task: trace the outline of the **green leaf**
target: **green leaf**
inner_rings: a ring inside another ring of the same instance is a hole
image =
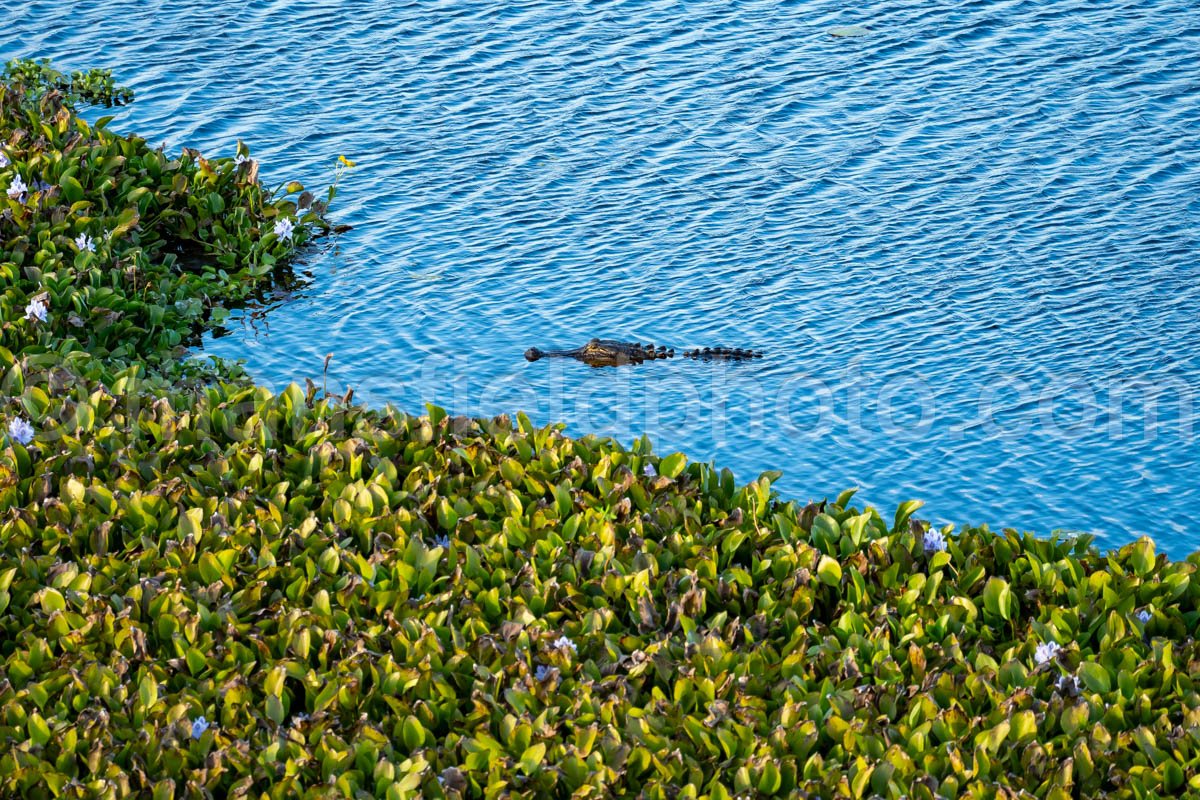
[[[436,426],[444,419],[447,417],[447,413],[444,408],[431,404],[426,403],[425,406],[429,420],[431,425]]]
[[[64,597],[57,589],[51,588],[45,588],[41,595],[41,606],[43,611],[49,614],[57,611],[61,611],[65,609],[66,605]]]
[[[72,176],[67,176],[61,181],[62,193],[63,197],[71,204],[81,201],[84,197],[84,189],[77,179]]]
[[[546,745],[543,743],[536,743],[527,748],[524,752],[520,760],[519,766],[524,774],[531,775],[541,766],[546,750]]]
[[[1152,571],[1155,561],[1155,543],[1148,537],[1143,537],[1131,545],[1130,563],[1135,573],[1140,577],[1145,577]]]
[[[405,745],[410,752],[415,750],[422,746],[425,740],[426,731],[420,721],[415,717],[410,715],[406,717],[402,725],[402,738]]]
[[[202,579],[208,584],[212,584],[221,581],[224,576],[224,572],[217,558],[211,552],[205,552],[200,556],[199,567]]]
[[[658,473],[663,476],[674,479],[682,472],[686,463],[686,456],[682,453],[677,452],[667,456],[661,460],[658,469]]]
[[[1107,670],[1097,662],[1084,662],[1079,665],[1078,672],[1079,676],[1087,687],[1093,691],[1103,694],[1109,692],[1111,688],[1111,678]]]
[[[1009,585],[1003,578],[993,577],[988,580],[983,592],[983,597],[985,610],[1005,620],[1011,620],[1011,606],[1013,599]]]
[[[855,487],[848,489],[839,494],[835,501],[835,505],[843,509],[847,508],[853,497],[858,491],[858,487]]]
[[[136,208],[126,208],[118,217],[117,223],[109,234],[110,240],[118,238],[126,233],[134,227],[138,222],[140,218]]]
[[[1011,719],[1011,735],[1018,744],[1023,744],[1037,736],[1037,726],[1036,717],[1033,711],[1029,710],[1022,710],[1013,715]]]
[[[814,520],[811,527],[811,539],[818,548],[827,553],[837,551],[837,544],[841,538],[841,528],[836,519],[829,514],[821,513]]]
[[[30,738],[35,746],[43,746],[51,739],[51,730],[46,720],[42,716],[35,711],[29,715],[27,722],[27,727]]]
[[[828,556],[822,555],[817,568],[818,578],[824,583],[831,586],[836,586],[840,583],[842,572],[840,565],[838,561]]]
[[[158,689],[157,682],[149,672],[146,672],[140,680],[138,690],[139,696],[139,700],[143,709],[148,710],[156,704],[158,699]]]
[[[778,768],[773,761],[768,760],[763,766],[758,783],[758,789],[761,793],[769,796],[775,794],[779,789],[781,785],[781,776]]]
[[[266,700],[266,711],[267,717],[277,725],[281,725],[285,717],[285,711],[284,706],[280,697],[275,695],[269,695]]]
[[[204,671],[207,667],[207,661],[203,653],[199,650],[195,648],[189,648],[186,653],[185,658],[190,673],[194,676],[198,675]]]
[[[179,532],[181,538],[186,538],[190,536],[197,541],[202,537],[202,528],[204,516],[204,511],[200,508],[192,508],[180,515],[179,522]]]
[[[1081,702],[1068,707],[1064,709],[1060,718],[1060,723],[1063,729],[1067,734],[1072,736],[1086,725],[1089,720],[1088,704]]]
[[[444,497],[439,498],[437,509],[437,519],[439,527],[443,530],[449,532],[453,532],[458,522],[459,517],[448,499]]]
[[[902,528],[911,516],[914,513],[924,505],[924,502],[919,500],[911,500],[901,503],[896,512],[892,532],[900,532]]]

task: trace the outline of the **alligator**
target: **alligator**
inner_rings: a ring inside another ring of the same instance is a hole
[[[627,364],[640,364],[646,361],[674,358],[676,349],[660,345],[634,343],[615,340],[592,339],[582,347],[566,350],[543,350],[533,347],[525,351],[525,358],[531,362],[547,357],[560,357],[573,358],[594,367],[615,366]],[[744,361],[763,357],[762,352],[748,349],[719,347],[715,348],[705,347],[681,351],[683,358],[705,360]]]

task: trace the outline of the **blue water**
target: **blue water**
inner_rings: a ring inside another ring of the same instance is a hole
[[[867,501],[885,508],[918,496],[931,520],[1095,532],[1110,546],[1147,532],[1175,556],[1200,549],[1200,448],[1193,419],[1200,379],[1200,11],[1193,1],[976,3],[668,1],[257,2],[96,0],[74,3],[9,1],[0,13],[0,56],[51,56],[64,68],[113,67],[139,97],[113,124],[167,145],[232,155],[238,137],[250,143],[267,181],[328,182],[339,153],[359,162],[343,182],[334,217],[355,229],[303,258],[304,289],[233,318],[204,351],[245,360],[252,375],[273,386],[319,374],[329,352],[331,388],[353,386],[357,399],[419,411],[428,400],[469,415],[525,410],[536,420],[629,440],[647,431],[658,448],[732,467],[741,481],[780,468],[782,493],[805,501],[857,485]],[[600,371],[575,362],[524,362],[525,348],[578,345],[596,335],[675,345],[760,346],[769,357],[740,367],[676,361]],[[874,31],[863,37],[833,38],[831,28],[859,24]]]

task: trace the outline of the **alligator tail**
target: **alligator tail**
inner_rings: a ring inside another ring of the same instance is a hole
[[[716,360],[739,361],[749,360],[763,357],[763,352],[750,349],[719,347],[715,348],[706,347],[683,351],[683,357],[702,360]]]

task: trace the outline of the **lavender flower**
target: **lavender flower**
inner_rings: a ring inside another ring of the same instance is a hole
[[[447,548],[447,550],[450,546],[450,541],[447,535],[443,535],[435,537],[434,542],[435,547]]]
[[[29,444],[32,440],[34,436],[34,429],[30,422],[22,418],[15,418],[10,423],[8,427],[8,433],[11,439],[23,445]]]
[[[293,222],[287,218],[281,218],[274,224],[274,232],[277,237],[290,240],[295,226]]]
[[[1152,615],[1150,611],[1146,609],[1142,609],[1137,612],[1135,616],[1138,621],[1144,625],[1148,623],[1152,617]]]
[[[200,739],[203,734],[210,726],[210,724],[203,715],[192,722],[191,734],[193,739]]]
[[[6,154],[0,151],[0,169],[7,168],[11,163],[9,159]]]
[[[552,649],[556,649],[569,650],[573,653],[577,652],[577,645],[564,635],[562,636],[551,644]]]
[[[1035,650],[1034,659],[1038,666],[1040,666],[1050,662],[1057,656],[1061,649],[1060,645],[1056,642],[1050,641],[1038,645]]]
[[[658,473],[655,467],[652,463],[646,463],[643,468],[643,474],[649,477],[657,477]]]
[[[245,155],[241,153],[237,153],[234,158],[234,162],[235,166],[239,167],[242,165],[251,161],[251,159]]]
[[[540,682],[546,682],[552,675],[552,668],[545,665],[538,665],[535,672],[535,679]]]
[[[44,299],[40,298],[35,298],[29,302],[25,308],[25,318],[31,321],[46,322],[48,317],[48,306]]]
[[[82,233],[73,240],[76,246],[80,251],[95,252],[95,243],[94,239],[85,233]]]
[[[947,541],[944,535],[941,531],[931,527],[924,535],[923,540],[924,551],[927,553],[941,552],[947,550]]]

